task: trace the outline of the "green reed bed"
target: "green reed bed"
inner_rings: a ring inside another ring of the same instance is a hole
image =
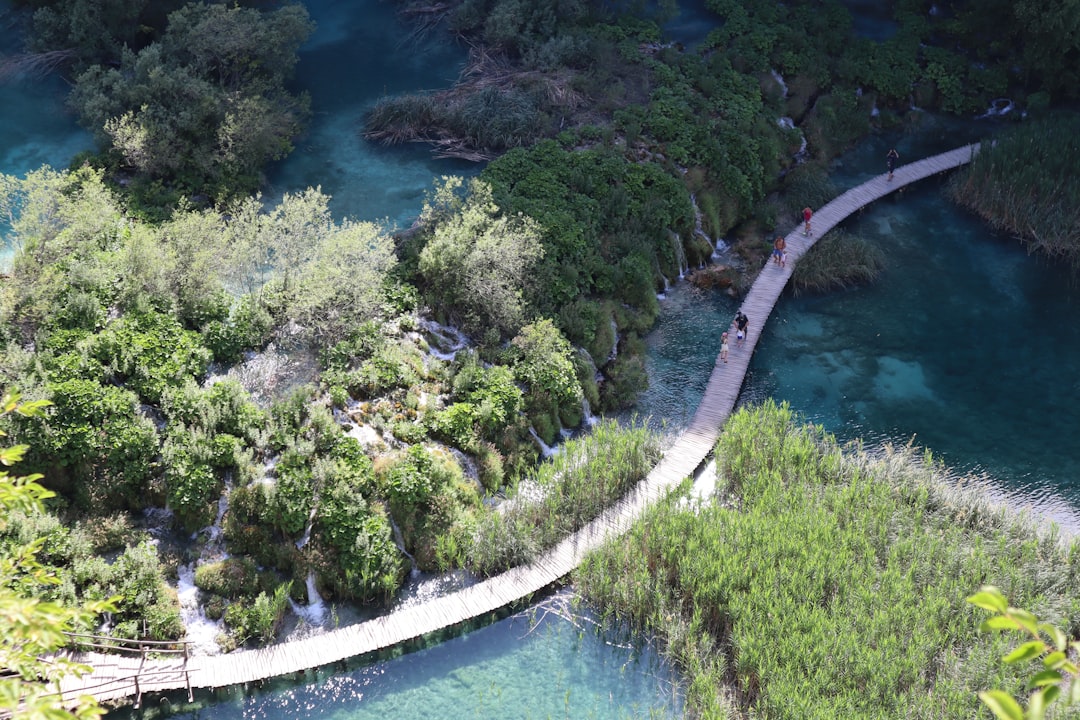
[[[872,283],[880,275],[885,265],[884,253],[879,246],[868,241],[861,236],[838,229],[825,234],[800,260],[793,273],[792,286],[795,296],[805,292],[818,293]]]
[[[659,439],[642,425],[622,429],[614,420],[599,422],[588,435],[567,441],[558,454],[538,468],[534,475],[520,482],[500,508],[481,517],[473,528],[467,563],[470,570],[485,575],[494,574],[531,560],[592,520],[646,476],[659,458]]]
[[[1063,113],[1046,119],[1019,125],[991,142],[984,142],[969,167],[952,177],[946,188],[952,199],[980,216],[996,229],[1022,238],[1031,250],[1043,252],[1051,257],[1068,261],[1075,267],[1080,266],[1080,217],[1077,212],[1077,200],[1080,196],[1080,181],[1076,167],[1080,159],[1080,114]]]
[[[982,616],[963,600],[983,584],[997,585],[1014,602],[1060,622],[1075,637],[1080,610],[1080,553],[1069,549],[1052,533],[1040,539],[1035,530],[974,493],[946,486],[932,462],[908,448],[881,451],[877,457],[841,448],[818,428],[798,426],[789,408],[772,404],[738,411],[729,421],[716,449],[719,482],[716,502],[696,511],[672,501],[657,507],[625,537],[587,558],[575,577],[584,595],[609,616],[664,639],[667,651],[686,672],[689,714],[713,718],[981,718],[975,690],[993,687],[1017,688],[1018,679],[999,661],[1007,646],[999,637],[977,633]]]

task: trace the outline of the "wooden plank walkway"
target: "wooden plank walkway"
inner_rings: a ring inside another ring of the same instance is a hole
[[[851,214],[883,196],[913,182],[970,162],[979,145],[969,145],[897,168],[891,182],[882,174],[838,196],[813,215],[813,236],[803,237],[801,224],[786,235],[788,259],[785,269],[767,265],[754,283],[742,306],[751,323],[743,346],[732,344],[728,362],[715,365],[695,417],[648,476],[627,496],[537,560],[467,588],[371,620],[304,639],[224,655],[191,657],[184,664],[176,660],[124,659],[102,654],[82,654],[74,658],[93,667],[93,672],[80,679],[68,678],[62,688],[65,697],[73,698],[87,692],[104,701],[150,692],[190,687],[211,688],[247,683],[323,666],[409,641],[499,610],[549,586],[571,573],[588,553],[609,538],[624,533],[646,509],[699,467],[716,443],[723,424],[733,410],[754,349],[766,321],[799,260],[815,241]]]

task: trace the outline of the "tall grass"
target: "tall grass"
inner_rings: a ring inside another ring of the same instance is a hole
[[[818,293],[871,283],[880,275],[885,265],[885,257],[881,248],[859,236],[837,228],[828,233],[817,242],[798,263],[792,276],[792,289],[797,296],[805,292]]]
[[[539,467],[534,475],[520,482],[499,511],[486,514],[476,522],[467,562],[469,569],[479,574],[490,575],[529,561],[593,519],[647,475],[659,457],[659,439],[641,425],[622,429],[615,421],[605,420],[596,425],[587,436],[567,441],[560,453]]]
[[[1070,263],[1075,268],[1080,267],[1080,214],[1077,200],[1080,196],[1080,179],[1077,172],[1080,161],[1080,116],[1070,113],[1022,124],[1003,134],[993,142],[984,142],[969,167],[951,178],[946,187],[951,198],[979,215],[994,228],[1021,237],[1030,249]]]
[[[994,686],[1018,690],[1019,679],[999,661],[1005,648],[1001,638],[976,632],[981,619],[963,599],[982,584],[996,584],[1015,600],[1077,632],[1080,553],[1064,549],[1056,535],[1040,538],[1034,530],[978,496],[945,487],[938,468],[909,448],[891,449],[877,458],[856,450],[843,451],[818,428],[798,426],[788,407],[769,404],[739,411],[729,421],[716,449],[719,478],[718,502],[696,513],[671,502],[657,507],[624,538],[589,556],[575,577],[583,593],[609,615],[665,639],[668,653],[687,671],[689,714],[722,718],[973,718],[979,712],[974,690]]]

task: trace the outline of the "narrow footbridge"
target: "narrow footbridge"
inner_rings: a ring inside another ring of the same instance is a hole
[[[97,652],[72,653],[71,657],[94,668],[81,678],[67,678],[62,685],[63,697],[73,699],[82,694],[91,694],[103,701],[133,696],[137,704],[143,693],[182,689],[213,688],[248,683],[307,670],[387,648],[481,617],[522,600],[569,575],[586,554],[609,538],[626,532],[647,507],[697,470],[716,443],[722,426],[734,408],[752,354],[763,327],[800,257],[823,235],[854,212],[905,185],[970,162],[980,147],[976,143],[899,167],[890,182],[883,174],[847,191],[814,213],[814,235],[804,238],[800,224],[787,235],[788,264],[783,268],[767,265],[756,280],[741,307],[751,321],[744,345],[732,346],[728,362],[715,364],[701,403],[687,429],[665,453],[661,461],[634,490],[591,523],[527,566],[522,566],[456,592],[364,622],[300,640],[216,656],[174,655],[160,658],[144,649],[135,657],[126,659]]]

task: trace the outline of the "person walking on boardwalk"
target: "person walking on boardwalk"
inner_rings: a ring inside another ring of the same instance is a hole
[[[804,235],[809,236],[811,233],[811,223],[812,211],[810,207],[805,207],[802,212],[803,217],[804,221]]]
[[[786,242],[783,236],[778,236],[774,241],[774,246],[772,256],[774,264],[781,266],[783,265],[784,254],[786,247]]]
[[[729,346],[728,333],[724,332],[721,337],[720,354],[720,360],[727,364],[727,359],[729,350]]]
[[[886,180],[892,181],[896,162],[899,158],[899,155],[895,148],[889,150],[886,157],[887,161],[888,176]]]
[[[737,313],[734,323],[736,328],[736,337],[738,345],[742,345],[746,337],[748,325],[748,318],[740,309]]]

